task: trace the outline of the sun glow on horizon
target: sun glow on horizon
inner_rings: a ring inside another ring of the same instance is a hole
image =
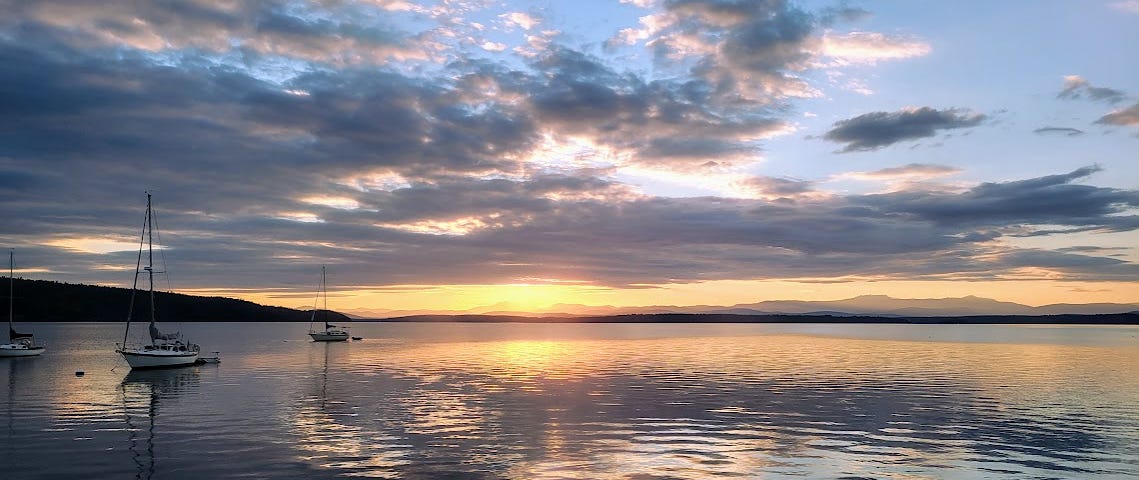
[[[766,301],[833,301],[868,295],[884,295],[899,299],[936,299],[974,296],[1032,306],[1065,303],[1139,303],[1139,286],[1129,282],[1070,282],[1047,280],[992,281],[910,281],[904,280],[839,282],[803,279],[799,281],[773,280],[728,280],[681,284],[645,285],[627,288],[602,286],[585,283],[523,283],[496,285],[403,285],[339,290],[330,309],[365,316],[382,316],[387,312],[457,312],[477,314],[500,312],[522,312],[539,314],[571,313],[587,307],[706,306],[728,306]],[[207,289],[215,294],[231,296],[263,304],[305,309],[311,301],[307,292],[247,289],[232,291]]]

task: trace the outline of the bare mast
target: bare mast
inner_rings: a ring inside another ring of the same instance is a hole
[[[142,250],[143,241],[145,241],[150,219],[151,194],[147,190],[147,206],[141,233],[140,236],[140,246],[136,262],[136,267],[132,286],[130,303],[128,309],[126,327],[124,334],[123,347],[125,348],[128,340],[130,324],[133,314],[137,290],[137,284],[141,266]]]
[[[322,265],[322,273],[321,288],[323,296],[322,317],[323,317],[326,331],[330,330],[330,326],[327,320],[328,319],[327,294],[326,267]]]
[[[14,250],[10,250],[10,272],[9,276],[10,280],[9,285],[9,312],[8,318],[10,330],[9,337],[10,335],[10,341],[14,340],[11,337],[14,331],[13,320],[14,287]]]
[[[147,191],[147,209],[146,216],[147,220],[146,224],[147,228],[146,233],[147,237],[148,265],[145,269],[148,273],[150,305],[150,324],[152,333],[155,322],[156,310],[154,290],[153,251],[153,235],[152,230],[153,220],[153,216],[151,208],[151,195]]]

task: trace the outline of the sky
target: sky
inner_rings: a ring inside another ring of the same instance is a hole
[[[863,295],[923,298],[978,296],[1027,304],[1139,302],[1139,64],[1139,1],[812,2],[701,0],[646,0],[555,2],[352,0],[296,1],[209,0],[112,2],[0,0],[0,244],[15,251],[18,277],[130,287],[148,190],[153,194],[164,288],[186,293],[236,297],[273,305],[310,308],[322,266],[327,266],[331,309],[364,314],[396,310],[461,310],[485,306],[537,311],[564,305],[725,305],[782,299],[831,300]]]

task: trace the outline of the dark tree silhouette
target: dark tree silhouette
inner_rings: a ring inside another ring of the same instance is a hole
[[[130,289],[15,278],[15,294],[14,315],[17,322],[60,321],[121,322],[125,321],[131,293]],[[163,292],[155,292],[157,306],[163,322],[202,322],[207,321],[228,322],[232,321],[251,322],[292,322],[309,321],[312,312],[280,307],[260,305],[252,302],[222,297],[205,297]],[[135,321],[146,321],[143,314],[147,300],[143,294],[136,298]],[[352,321],[348,316],[335,312],[329,312],[329,321],[338,322]]]

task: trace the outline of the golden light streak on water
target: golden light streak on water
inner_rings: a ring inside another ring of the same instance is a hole
[[[193,324],[187,333],[222,352],[222,364],[141,375],[111,369],[121,362],[108,347],[121,332],[117,326],[82,324],[38,328],[57,354],[8,364],[0,373],[7,395],[0,395],[0,429],[11,471],[66,477],[157,478],[187,474],[209,479],[248,475],[278,478],[437,478],[441,476],[496,478],[702,479],[718,476],[860,478],[1127,478],[1139,472],[1134,456],[1139,408],[1139,327],[892,325],[761,325],[381,324],[353,323],[352,332],[366,340],[332,344],[307,341],[307,324]],[[45,462],[45,455],[68,457],[69,462]],[[87,367],[85,377],[74,376],[76,364]]]

